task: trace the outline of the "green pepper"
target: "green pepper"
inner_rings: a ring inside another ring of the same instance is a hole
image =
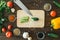
[[[32,18],[34,21],[38,21],[40,19],[36,17],[32,17]]]
[[[48,36],[54,38],[58,38],[59,36],[57,34],[53,33],[48,33]]]

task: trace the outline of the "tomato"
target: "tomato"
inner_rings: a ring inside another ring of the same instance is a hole
[[[51,17],[55,17],[56,15],[56,11],[51,11],[50,14]]]
[[[6,32],[6,28],[2,28],[2,32]]]
[[[8,25],[8,30],[11,30],[12,29],[12,25]]]
[[[13,6],[13,2],[9,1],[8,0],[7,5],[8,7],[12,8]]]
[[[6,36],[7,38],[11,38],[12,36],[12,32],[8,31],[7,33],[6,31]]]

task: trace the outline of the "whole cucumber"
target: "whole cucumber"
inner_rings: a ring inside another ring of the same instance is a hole
[[[54,38],[58,38],[59,36],[57,34],[53,33],[48,33],[48,36]]]
[[[53,2],[56,6],[60,8],[60,3],[56,2],[58,1],[53,1]]]

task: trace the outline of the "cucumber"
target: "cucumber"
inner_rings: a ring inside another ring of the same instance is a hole
[[[29,21],[29,17],[27,16],[25,16],[21,18],[20,21],[22,23],[28,22]]]
[[[33,22],[34,21],[38,21],[40,19],[36,17],[32,17]]]
[[[53,33],[48,33],[48,36],[54,38],[58,38],[59,36],[57,34]]]
[[[60,3],[56,2],[58,1],[53,1],[53,2],[56,6],[60,8]]]

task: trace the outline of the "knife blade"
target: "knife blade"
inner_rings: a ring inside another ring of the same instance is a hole
[[[33,16],[29,10],[21,1],[22,0],[14,0],[14,4],[15,3],[24,11],[31,16]]]

